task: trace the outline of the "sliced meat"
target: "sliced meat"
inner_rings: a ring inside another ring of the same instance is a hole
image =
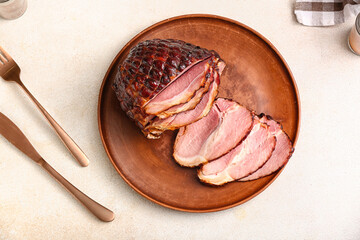
[[[267,125],[255,120],[253,127],[250,133],[242,143],[223,156],[211,162],[205,164],[198,170],[198,177],[202,182],[214,185],[220,185],[243,178],[251,174],[261,167],[271,156],[276,144],[276,138],[271,134]]]
[[[203,152],[202,147],[211,134],[213,133],[218,126],[220,122],[221,117],[217,107],[214,107],[216,103],[215,102],[207,116],[203,118],[196,122],[184,127],[180,128],[175,141],[173,157],[179,164],[183,166],[197,166],[199,162],[206,162],[203,157],[200,153]]]
[[[173,106],[167,109],[162,112],[157,114],[157,117],[161,118],[161,119],[170,117],[171,116],[178,113],[194,109],[198,103],[199,103],[202,98],[202,97],[209,89],[211,83],[211,79],[210,77],[211,71],[214,71],[214,69],[209,69],[207,74],[206,76],[206,80],[205,85],[196,91],[192,98],[188,101],[184,103]],[[220,77],[226,65],[222,60],[219,60],[219,61],[215,67]],[[210,70],[210,75],[209,73]]]
[[[219,75],[216,70],[214,74],[214,79],[211,84],[209,90],[203,97],[197,106],[192,110],[187,111],[176,114],[168,118],[162,119],[158,118],[152,122],[149,126],[145,128],[145,131],[149,131],[150,133],[155,130],[158,131],[173,130],[192,123],[198,120],[207,115],[210,110],[216,96],[218,92],[218,88],[220,81]]]
[[[240,181],[248,181],[257,179],[271,174],[276,171],[282,167],[287,163],[291,156],[294,150],[290,139],[286,133],[282,130],[282,126],[277,122],[272,119],[271,117],[263,115],[260,119],[260,122],[267,124],[269,127],[270,131],[277,139],[275,148],[269,160],[260,168],[252,174],[244,178],[240,179]]]
[[[175,81],[157,95],[144,106],[144,109],[147,114],[151,114],[156,115],[169,108],[169,107],[184,103],[191,99],[194,95],[196,91],[204,85],[206,81],[206,75],[210,67],[210,65],[208,61],[205,60],[199,63],[198,63],[183,74]]]
[[[160,119],[166,118],[178,113],[194,109],[199,102],[201,101],[202,97],[209,89],[211,83],[211,79],[212,78],[208,77],[204,86],[197,90],[193,97],[187,102],[169,108],[159,114],[157,114],[157,117],[162,118]]]
[[[251,112],[234,101],[221,98],[217,98],[211,110],[208,115],[200,120],[181,129],[178,134],[175,142],[173,155],[176,161],[181,165],[191,167],[199,165],[215,159],[227,153],[236,146],[247,136],[251,129],[253,124],[253,113]]]

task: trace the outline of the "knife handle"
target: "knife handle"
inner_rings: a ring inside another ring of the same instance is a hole
[[[115,216],[113,212],[98,203],[87,196],[74,186],[61,175],[53,168],[43,159],[41,159],[39,163],[50,175],[54,178],[66,189],[81,203],[93,214],[99,219],[105,222],[109,222],[113,220]]]

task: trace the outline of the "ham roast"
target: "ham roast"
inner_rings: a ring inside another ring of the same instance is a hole
[[[242,181],[254,180],[271,174],[285,165],[291,156],[294,150],[291,142],[279,123],[265,115],[257,116],[251,111],[232,100],[221,98],[216,99],[220,82],[220,76],[225,67],[225,63],[215,51],[206,49],[180,40],[168,39],[154,39],[141,42],[131,49],[125,60],[118,65],[113,87],[122,109],[134,121],[147,138],[157,139],[165,130],[174,130],[180,128],[175,141],[173,157],[180,166],[192,167],[199,166],[198,177],[202,182],[213,185],[220,185],[237,180]]]
[[[149,138],[158,138],[163,131],[169,129],[175,129],[199,119],[207,114],[210,109],[216,95],[219,82],[219,76],[224,68],[225,64],[216,52],[208,50],[180,40],[168,39],[154,39],[141,42],[131,49],[127,57],[118,67],[113,86],[121,107],[131,119],[133,119],[143,132]],[[184,116],[175,117],[178,114],[182,114],[188,111],[196,109],[197,105],[205,103],[201,100],[207,96],[208,99],[206,106],[201,113],[186,121],[180,121]],[[169,117],[179,119],[179,121],[172,125],[173,119],[168,119]],[[206,95],[210,90],[211,86],[214,88],[210,95]],[[215,83],[210,83],[214,80]],[[164,121],[158,119],[165,119]]]

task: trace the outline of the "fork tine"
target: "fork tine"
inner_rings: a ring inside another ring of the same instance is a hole
[[[10,55],[0,46],[0,60],[5,63],[6,62],[8,62],[12,59]]]
[[[4,63],[9,62],[7,61],[6,60],[2,55],[0,51],[0,63],[2,64],[6,64]]]

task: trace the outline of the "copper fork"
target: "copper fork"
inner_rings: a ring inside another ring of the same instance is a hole
[[[53,128],[59,137],[70,152],[80,164],[85,167],[90,163],[87,157],[79,147],[63,129],[42,106],[28,90],[20,79],[20,69],[16,62],[12,58],[0,45],[0,76],[6,81],[12,81],[17,83],[27,94],[30,98],[36,105],[40,111],[45,117]]]

